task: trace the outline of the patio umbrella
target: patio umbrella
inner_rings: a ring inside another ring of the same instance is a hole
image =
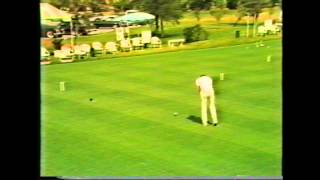
[[[40,3],[40,14],[41,20],[48,21],[63,21],[70,22],[71,20],[72,14],[70,14],[59,9],[48,3]]]
[[[72,35],[73,24],[72,21],[72,17],[73,15],[64,11],[61,10],[48,3],[40,3],[40,10],[41,24],[45,24],[49,21],[61,21],[70,22],[71,32]],[[73,36],[71,36],[71,45],[73,48]]]
[[[132,13],[122,16],[115,18],[114,20],[118,21],[133,22],[143,22],[153,20],[155,19],[155,16],[154,15],[142,12],[138,12],[136,13]]]

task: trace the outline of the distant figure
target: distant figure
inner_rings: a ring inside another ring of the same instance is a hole
[[[205,75],[200,75],[200,77],[196,79],[196,85],[200,94],[201,102],[201,117],[203,126],[207,126],[208,123],[207,110],[209,108],[213,123],[213,124],[215,127],[218,123],[215,104],[215,99],[214,90],[212,84],[212,80],[209,76]]]

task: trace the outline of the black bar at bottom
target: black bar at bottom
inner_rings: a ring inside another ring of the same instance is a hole
[[[55,177],[40,177],[39,180],[61,180],[61,178]]]

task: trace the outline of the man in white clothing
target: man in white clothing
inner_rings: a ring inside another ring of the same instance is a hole
[[[196,79],[196,85],[200,94],[201,102],[201,114],[202,124],[206,127],[208,123],[207,110],[209,108],[213,123],[214,126],[217,126],[218,122],[217,117],[215,103],[215,99],[214,90],[212,84],[212,80],[209,76],[205,75],[200,75],[200,77]]]

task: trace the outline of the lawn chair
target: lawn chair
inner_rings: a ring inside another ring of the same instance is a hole
[[[147,44],[151,43],[151,38],[152,36],[151,31],[142,31],[141,34],[141,39],[142,37],[141,42],[143,44]]]
[[[61,60],[68,59],[72,59],[73,55],[73,51],[70,46],[66,45],[65,45],[63,46],[62,46],[60,50],[55,50],[54,53],[54,57],[56,57],[60,59]]]
[[[141,38],[139,37],[134,37],[136,38],[132,38],[132,44],[133,50],[138,49],[142,49],[144,45],[144,44],[141,43]]]
[[[267,34],[267,30],[265,26],[263,25],[262,25],[258,27],[258,35],[263,35],[263,36]]]
[[[269,28],[269,32],[272,34],[278,34],[276,33],[280,32],[280,28],[278,26],[274,25]]]
[[[155,36],[151,38],[151,46],[152,48],[157,47],[162,47],[162,43],[160,39],[161,38],[159,38]]]
[[[124,28],[122,27],[117,27],[119,28],[115,28],[116,37],[116,41],[120,41],[125,39],[124,36]]]
[[[50,53],[46,48],[42,47],[41,48],[41,60],[47,60],[49,58],[50,54]]]
[[[86,53],[87,56],[89,56],[91,51],[91,46],[88,44],[81,44],[80,47],[81,50]]]
[[[282,28],[283,24],[281,23],[275,23],[275,25],[277,28],[280,33],[282,30]]]
[[[107,42],[105,45],[106,54],[107,53],[111,53],[112,54],[117,52],[117,46],[115,42]]]
[[[66,49],[62,49],[64,50],[55,50],[54,53],[54,57],[61,59],[59,60],[72,59],[73,55],[74,54],[70,51],[72,50]]]
[[[272,19],[268,19],[270,20],[266,20],[264,23],[264,26],[266,30],[266,34],[278,34],[276,33],[280,32],[280,28],[275,24],[273,24],[273,20]]]
[[[130,44],[130,39],[125,39],[120,41],[120,45],[121,51],[131,51],[132,49],[131,42]]]
[[[103,47],[102,43],[100,42],[94,42],[92,43],[92,47],[93,49],[95,54],[102,54],[104,50]]]
[[[74,45],[73,52],[74,56],[75,56],[79,59],[85,57],[83,56],[87,56],[87,52],[82,49],[81,46],[77,45],[75,47]]]
[[[63,50],[68,50],[72,51],[72,49],[70,45],[63,45],[63,47],[62,45],[60,49]]]

